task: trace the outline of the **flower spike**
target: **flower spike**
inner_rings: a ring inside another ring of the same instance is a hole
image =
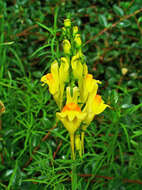
[[[109,105],[105,104],[100,95],[97,94],[98,88],[101,81],[94,79],[92,74],[88,73],[88,69],[85,57],[82,50],[82,42],[80,34],[77,26],[73,26],[70,19],[64,19],[64,25],[62,28],[62,33],[60,39],[63,39],[62,45],[63,49],[62,56],[58,57],[59,63],[55,60],[51,65],[51,72],[48,73],[41,78],[43,85],[47,84],[49,88],[49,92],[52,94],[55,101],[60,111],[56,112],[56,117],[58,118],[69,133],[70,137],[70,141],[72,153],[72,158],[75,159],[75,146],[76,144],[76,149],[81,157],[84,152],[84,141],[85,131],[96,115],[102,113]]]

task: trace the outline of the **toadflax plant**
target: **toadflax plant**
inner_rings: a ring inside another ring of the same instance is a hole
[[[78,26],[72,26],[70,19],[64,19],[64,26],[62,29],[63,43],[62,41],[63,51],[63,57],[60,58],[60,61],[55,60],[51,65],[51,72],[45,75],[41,78],[41,82],[43,82],[43,85],[47,84],[49,88],[49,91],[52,95],[60,111],[56,113],[56,117],[60,120],[69,133],[70,137],[71,148],[72,154],[72,159],[75,160],[75,147],[81,157],[84,152],[84,139],[85,131],[90,124],[93,119],[95,115],[99,114],[105,110],[109,106],[105,104],[100,95],[97,94],[98,86],[101,82],[98,80],[93,79],[93,75],[88,73],[88,68],[85,61],[85,57],[82,51],[82,43],[80,35],[78,31]]]

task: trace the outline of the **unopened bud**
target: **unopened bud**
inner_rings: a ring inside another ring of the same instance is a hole
[[[65,54],[70,54],[71,46],[70,42],[68,41],[70,40],[64,40],[63,43],[63,49]]]
[[[74,35],[78,33],[78,28],[79,27],[75,26],[73,28],[73,33]]]
[[[80,39],[80,34],[76,34],[74,40],[76,44],[77,47],[80,47],[82,44],[81,37]]]
[[[67,58],[65,57],[61,57],[61,64],[59,69],[60,81],[61,82],[68,82],[69,76],[69,62]]]
[[[64,36],[66,33],[66,28],[64,27],[62,27],[62,32]]]
[[[71,62],[72,69],[74,78],[79,80],[80,79],[82,78],[83,70],[83,66],[81,62],[81,60],[78,53],[77,55],[76,53],[76,55],[72,57]]]
[[[64,22],[64,26],[66,27],[70,27],[71,25],[71,20],[69,19],[65,19]]]
[[[125,74],[129,71],[128,70],[127,68],[122,68],[121,71],[123,75],[127,75]]]

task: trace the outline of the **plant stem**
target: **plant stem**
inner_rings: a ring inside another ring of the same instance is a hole
[[[1,163],[4,164],[4,162],[3,153],[1,151],[0,155],[1,159]],[[0,117],[0,130],[2,130],[2,125],[1,114]],[[1,137],[1,136],[0,135],[0,137]]]
[[[76,190],[77,188],[77,180],[76,167],[75,163],[72,163],[72,174],[71,178],[72,184],[72,190]]]
[[[84,155],[84,138],[85,132],[81,132],[81,140],[82,152]]]
[[[76,190],[77,188],[77,182],[76,167],[74,162],[75,158],[74,144],[74,133],[72,134],[71,132],[70,134],[70,140],[72,155],[73,162],[72,165],[72,172],[71,176],[72,186],[72,190]]]
[[[70,133],[70,141],[72,153],[72,159],[75,160],[75,156],[74,147],[74,134]]]

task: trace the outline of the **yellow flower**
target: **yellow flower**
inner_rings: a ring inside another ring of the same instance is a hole
[[[68,60],[64,57],[61,58],[61,64],[59,69],[58,62],[55,60],[51,65],[51,73],[49,73],[45,75],[41,78],[41,82],[43,82],[43,85],[48,84],[49,87],[49,91],[53,96],[56,102],[60,109],[62,108],[63,96],[65,84],[65,82],[68,82],[69,78],[69,64]]]
[[[68,62],[67,58],[63,57],[61,57],[61,64],[59,70],[60,80],[64,82],[68,82],[69,78],[69,60]]]
[[[81,39],[80,34],[76,34],[74,40],[77,48],[78,47],[79,48],[82,44],[82,43]]]
[[[66,104],[62,110],[63,111],[59,113],[59,112],[56,114],[59,119],[63,124],[70,134],[74,134],[74,133],[79,127],[81,123],[84,119],[86,115],[86,113],[81,112],[81,110],[79,106],[75,103],[68,103],[70,104]]]
[[[48,84],[50,88],[49,90],[51,93],[52,94],[54,90],[54,88],[52,89],[53,86],[50,84],[54,82],[53,77],[51,73],[49,73],[45,75],[41,78],[41,82],[43,82],[42,86],[43,85]]]
[[[60,102],[60,96],[59,98],[60,93],[59,86],[59,71],[58,62],[55,60],[51,65],[51,73],[49,73],[45,75],[41,78],[41,82],[43,82],[43,85],[48,84],[49,88],[49,91],[53,96],[58,106],[59,106]]]
[[[77,79],[81,79],[82,78],[83,70],[83,66],[81,62],[81,58],[79,54],[76,54],[76,55],[72,57],[71,64],[73,72],[74,78]]]
[[[66,27],[70,27],[71,25],[71,20],[69,19],[65,19],[64,22],[64,26]]]
[[[93,92],[94,96],[97,92],[98,88],[98,84],[100,83],[102,83],[98,80],[93,79],[93,75],[89,74],[87,74],[81,82],[80,89],[80,94],[81,94],[80,98],[82,103],[85,103],[87,99],[88,98],[90,93]]]
[[[74,146],[74,134],[78,128],[79,128],[81,123],[84,119],[86,117],[86,113],[81,112],[81,110],[79,106],[75,103],[70,103],[65,105],[61,112],[57,112],[56,115],[58,119],[62,122],[64,126],[68,131],[70,135],[71,144],[72,152],[73,159],[75,159]]]
[[[83,123],[82,128],[83,132],[81,134],[82,150],[84,154],[84,136],[86,128],[87,128],[93,119],[95,115],[102,113],[106,108],[106,107],[110,107],[108,106],[110,105],[104,104],[104,102],[101,97],[101,96],[95,93],[96,94],[91,93],[89,97],[85,107],[83,111],[83,112],[87,113],[87,115],[85,119],[84,120],[84,125]]]
[[[62,108],[63,98],[64,91],[65,85],[65,83],[69,81],[69,60],[68,62],[67,58],[63,57],[61,57],[61,64],[59,70],[59,76],[60,90],[60,109]]]
[[[109,108],[109,105],[105,104],[100,95],[92,93],[92,95],[91,93],[88,99],[85,107],[83,111],[88,114],[87,115],[87,116],[84,121],[88,126],[92,120],[93,120],[94,116],[99,114],[103,112],[108,106]]]
[[[71,46],[70,42],[68,41],[70,40],[64,40],[63,43],[63,49],[65,54],[70,54]]]
[[[51,73],[49,73],[45,75],[41,78],[41,82],[45,83],[42,85],[47,84],[48,84],[50,93],[53,95],[56,94],[57,90],[58,92],[59,86],[59,73],[58,62],[55,60],[51,65]]]

